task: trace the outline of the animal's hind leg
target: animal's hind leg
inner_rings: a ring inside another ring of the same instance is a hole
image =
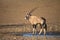
[[[46,29],[44,27],[44,35],[46,35]]]
[[[33,34],[36,34],[36,25],[33,25]]]
[[[47,24],[45,24],[44,31],[44,35],[46,35],[47,29]]]
[[[44,29],[40,29],[39,35],[40,34],[41,34],[43,30]]]

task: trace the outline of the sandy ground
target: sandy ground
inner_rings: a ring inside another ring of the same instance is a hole
[[[42,36],[44,37],[38,36],[33,36],[29,37],[25,36],[25,37],[23,36],[19,36],[7,34],[0,34],[0,40],[60,40],[60,37],[50,37]]]
[[[23,23],[27,20],[24,20],[24,18],[27,12],[28,14],[33,8],[38,7],[35,11],[32,12],[32,16],[33,15],[40,17],[42,16],[46,18],[47,19],[47,23],[59,23],[60,21],[60,0],[0,0],[0,24],[16,24]]]
[[[20,24],[20,23],[25,23],[27,21],[24,18],[26,14],[26,13],[29,13],[33,8],[38,7],[39,8],[32,12],[32,15],[34,15],[40,17],[42,16],[45,17],[47,21],[47,24],[48,24],[48,31],[53,31],[53,32],[60,32],[59,30],[60,30],[60,27],[59,26],[60,26],[60,0],[0,0],[0,25],[5,25],[5,24],[10,25],[10,24]],[[25,27],[25,28],[23,26],[22,27],[16,26],[13,27],[11,26],[9,27],[9,26],[5,26],[4,28],[3,26],[0,26],[0,40],[45,40],[46,39],[46,40],[60,40],[60,37],[56,37],[56,38],[55,37],[51,37],[51,38],[49,37],[49,38],[47,38],[47,39],[44,37],[41,38],[41,37],[23,37],[23,36],[16,36],[16,35],[6,34],[6,33],[8,33],[8,32],[31,32],[32,31],[32,27],[29,26],[29,27],[27,26]],[[27,29],[26,27],[28,27]],[[23,28],[25,29],[23,30]],[[38,28],[37,28],[38,29]],[[5,34],[4,34],[5,33]]]
[[[30,25],[18,26],[14,25],[16,26],[0,26],[1,27],[0,30],[0,40],[60,40],[60,37],[50,37],[46,36],[48,37],[44,36],[43,37],[41,36],[24,36],[19,34],[22,34],[24,32],[32,32],[32,27]],[[60,29],[56,30],[55,29],[55,28],[50,29],[49,27],[51,26],[52,28],[52,25],[49,26],[47,31],[50,32],[58,32],[56,33],[60,32],[58,30]],[[38,31],[38,26],[37,29]],[[56,26],[55,25],[55,27],[56,27]],[[60,35],[60,34],[59,33],[59,35]]]

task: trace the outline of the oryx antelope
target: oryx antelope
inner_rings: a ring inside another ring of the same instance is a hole
[[[39,23],[41,28],[39,34],[43,33],[41,32],[44,31],[44,36],[46,34],[47,24],[46,23],[46,19],[43,17],[39,17],[31,15],[31,12],[27,13],[27,15],[25,17],[25,19],[29,21],[33,27],[33,34],[36,33],[36,28]],[[35,10],[35,9],[34,8],[34,10]]]

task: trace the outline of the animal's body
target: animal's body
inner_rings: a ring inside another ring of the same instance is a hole
[[[33,27],[33,34],[37,32],[36,31],[37,24],[40,24],[40,28],[41,28],[39,33],[40,35],[43,29],[44,33],[45,34],[46,34],[47,24],[46,23],[46,19],[42,17],[33,16],[29,14],[27,14],[25,18],[25,19],[29,21]]]
[[[30,16],[29,21],[32,25],[35,24],[39,23],[42,24],[43,24],[44,19],[43,21],[41,18],[34,16]]]
[[[46,33],[47,28],[46,19],[43,17],[32,16],[31,13],[37,8],[35,8],[33,9],[28,13],[27,14],[25,17],[25,19],[29,21],[33,27],[33,34],[37,32],[36,31],[37,24],[40,24],[40,28],[41,28],[39,33],[40,35],[43,30],[45,35]]]

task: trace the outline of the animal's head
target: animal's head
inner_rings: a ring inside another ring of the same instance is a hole
[[[38,8],[36,7],[34,8],[30,11],[30,12],[26,14],[25,19],[28,20],[29,20],[30,17],[32,12],[36,9]]]
[[[25,17],[26,20],[30,20],[29,19],[31,15],[30,13],[27,13]]]

